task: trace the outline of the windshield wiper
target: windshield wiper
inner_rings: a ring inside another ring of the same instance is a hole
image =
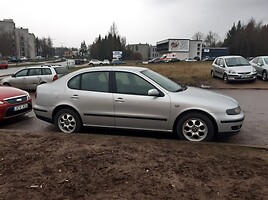
[[[177,92],[184,91],[187,89],[187,86],[183,85],[181,85],[181,88],[173,92]]]

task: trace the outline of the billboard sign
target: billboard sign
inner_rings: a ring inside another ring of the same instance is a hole
[[[113,58],[116,59],[121,59],[122,57],[122,51],[113,51]]]
[[[170,40],[169,43],[169,51],[172,51],[170,52],[174,51],[185,52],[189,52],[190,40]]]

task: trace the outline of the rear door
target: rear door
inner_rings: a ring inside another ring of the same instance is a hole
[[[41,79],[42,73],[41,68],[30,68],[28,72],[28,75],[26,79],[26,83],[28,88],[29,89],[31,90],[36,89],[37,86],[41,83]]]
[[[112,94],[109,89],[109,71],[96,71],[94,72],[89,72],[78,75],[72,78],[68,83],[67,97],[69,98],[73,105],[80,114],[84,125],[97,126],[103,126],[114,127],[114,115],[113,98]]]
[[[161,97],[149,96],[147,92],[151,89],[158,89],[150,83],[138,75],[133,73],[127,72],[121,72],[117,71],[115,72],[116,91],[113,95],[114,106],[115,110],[115,123],[116,127],[145,129],[158,130],[167,130],[169,120],[170,108],[170,100],[169,96],[163,94]]]

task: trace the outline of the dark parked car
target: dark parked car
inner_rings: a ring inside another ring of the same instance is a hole
[[[164,62],[159,58],[154,58],[150,60],[149,59],[148,63],[159,63]]]
[[[113,61],[112,59],[111,65],[122,65],[127,63],[121,60],[115,59]]]

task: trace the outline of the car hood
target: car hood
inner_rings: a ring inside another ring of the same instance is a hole
[[[180,92],[173,93],[169,93],[172,102],[176,104],[183,105],[187,105],[192,107],[193,108],[195,107],[199,109],[200,108],[205,110],[208,109],[211,111],[215,111],[216,112],[220,110],[224,110],[232,108],[236,108],[238,106],[238,102],[234,99],[228,96],[218,93],[204,89],[197,88],[193,87],[189,87],[185,90]]]
[[[252,72],[253,71],[253,67],[251,66],[238,66],[234,67],[229,67],[228,69],[235,71],[237,73],[241,73]]]
[[[10,98],[11,97],[24,95],[28,95],[29,94],[25,91],[21,90],[17,88],[6,86],[0,86],[0,99]]]

